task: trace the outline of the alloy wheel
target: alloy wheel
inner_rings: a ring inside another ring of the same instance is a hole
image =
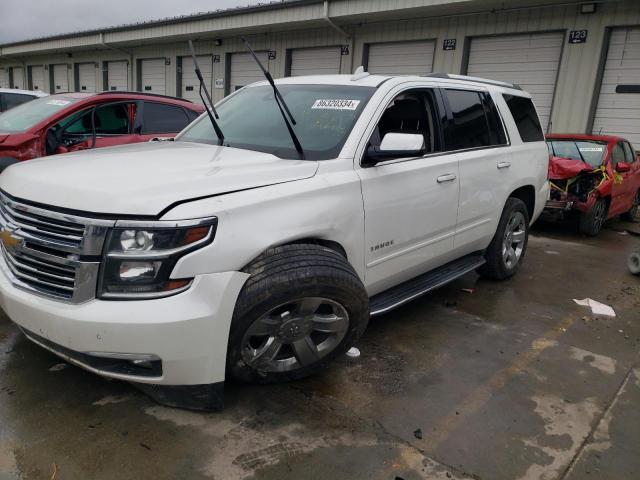
[[[509,269],[514,268],[518,263],[522,255],[524,249],[526,237],[526,223],[524,215],[518,211],[514,211],[510,217],[505,228],[502,250],[503,259],[505,266]]]
[[[254,321],[244,334],[241,346],[241,354],[244,361],[250,366],[261,372],[286,372],[296,370],[314,364],[337,348],[347,333],[349,325],[349,317],[347,311],[341,304],[329,299],[318,297],[306,297],[278,306]]]

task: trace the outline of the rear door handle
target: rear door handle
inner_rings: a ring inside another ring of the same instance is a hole
[[[499,169],[503,169],[508,168],[511,166],[511,162],[503,161],[505,162],[500,162],[497,164],[497,168]]]
[[[449,173],[451,174],[446,174],[438,177],[437,180],[438,183],[450,182],[455,180],[457,178],[455,174]]]

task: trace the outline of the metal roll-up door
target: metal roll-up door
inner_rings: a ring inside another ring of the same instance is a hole
[[[564,32],[554,32],[550,33],[536,33],[475,38],[471,40],[467,75],[487,78],[518,84],[525,90],[531,93],[544,129],[548,130],[564,36]]]
[[[78,77],[79,83],[78,90],[81,92],[96,92],[96,69],[95,64],[91,63],[92,64],[78,64]]]
[[[435,49],[435,41],[413,41],[411,42],[397,42],[373,44],[369,45],[368,62],[368,66],[367,71],[373,74],[406,75],[424,75],[432,72]]]
[[[10,88],[9,79],[9,73],[7,69],[3,67],[1,68],[0,69],[0,88]]]
[[[320,48],[297,49],[291,50],[291,63],[290,76],[316,75],[331,74],[339,74],[341,63],[341,51],[340,47],[326,47]]]
[[[25,80],[24,69],[21,67],[13,67],[12,71],[13,73],[13,83],[12,87],[18,89],[25,89],[26,85],[25,84]]]
[[[46,88],[44,72],[44,67],[39,65],[37,66],[31,66],[31,89],[37,91],[46,91]]]
[[[54,89],[52,93],[69,92],[68,67],[66,64],[58,64],[53,66],[53,72],[54,86],[53,84]]]
[[[181,94],[182,98],[198,103],[202,103],[199,93],[199,81],[195,73],[195,69],[192,57],[183,57],[181,69]],[[197,61],[205,83],[210,92],[212,87],[213,65],[212,55],[202,55],[197,57]]]
[[[242,87],[258,81],[265,80],[265,78],[257,63],[249,53],[231,53],[230,66],[229,94]],[[268,52],[256,52],[257,57],[268,70]]]
[[[129,89],[128,84],[128,61],[109,61],[107,64],[107,89],[110,91],[125,91]]]
[[[161,94],[164,95],[166,91],[166,82],[165,59],[161,58],[162,59],[149,59],[141,60],[141,76],[142,86],[141,91],[147,93]]]
[[[618,28],[613,30],[610,39],[592,130],[594,134],[617,135],[627,139],[634,144],[636,149],[640,149],[640,27],[632,28]]]

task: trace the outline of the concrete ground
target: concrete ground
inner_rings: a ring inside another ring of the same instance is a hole
[[[199,414],[159,406],[127,384],[105,380],[60,362],[56,357],[28,342],[4,316],[0,316],[0,479],[302,479],[515,479],[640,479],[640,280],[626,271],[626,255],[640,246],[640,238],[609,229],[594,239],[580,238],[571,229],[542,225],[533,233],[524,267],[514,279],[500,283],[480,281],[475,273],[385,316],[374,320],[358,346],[363,353],[358,359],[343,358],[319,376],[287,385],[265,386],[228,385],[226,411],[215,414]],[[571,300],[589,297],[614,306],[617,318],[595,317]]]

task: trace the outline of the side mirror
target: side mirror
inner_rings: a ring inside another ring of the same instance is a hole
[[[631,170],[631,166],[628,163],[624,162],[618,162],[615,169],[617,173],[625,173],[630,171]]]
[[[367,150],[367,165],[372,166],[383,160],[397,158],[414,157],[421,156],[424,150],[424,136],[417,134],[395,133],[387,133],[384,137],[379,147],[369,146]]]

